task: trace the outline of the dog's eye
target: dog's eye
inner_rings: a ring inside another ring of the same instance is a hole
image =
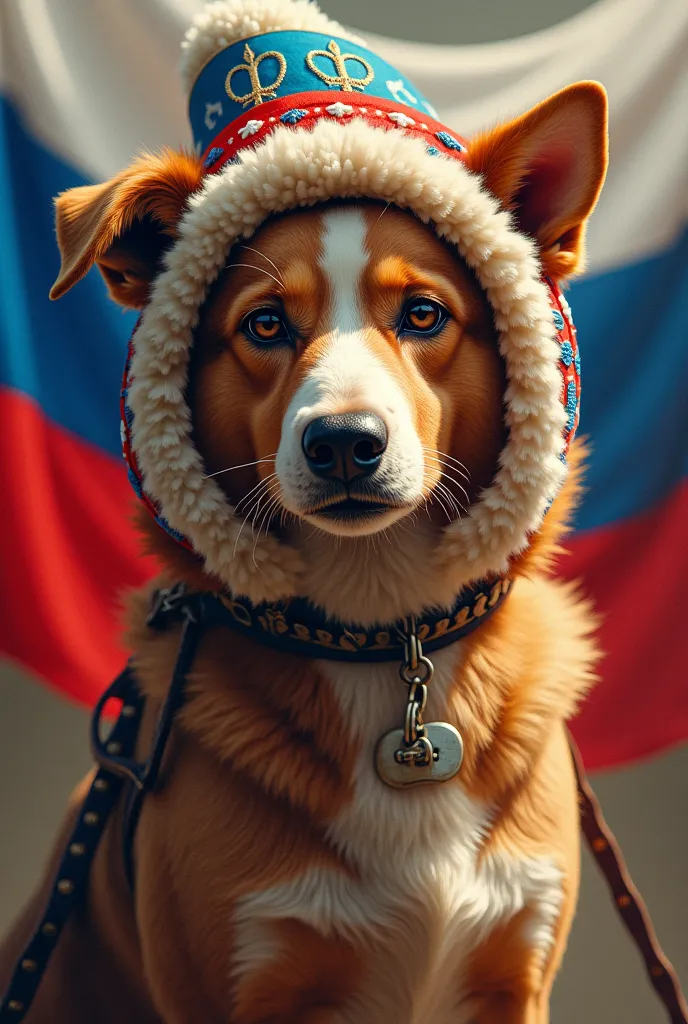
[[[432,336],[438,333],[444,325],[449,315],[442,305],[435,300],[423,298],[413,298],[404,309],[399,328],[399,334],[410,334],[420,336]]]
[[[241,329],[249,339],[260,345],[272,345],[280,343],[291,343],[291,338],[285,318],[273,308],[262,308],[253,311],[245,316],[241,323]]]

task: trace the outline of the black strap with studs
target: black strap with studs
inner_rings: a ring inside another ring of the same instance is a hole
[[[171,620],[181,620],[182,626],[177,656],[170,684],[155,727],[150,751],[145,761],[139,764],[124,760],[117,765],[98,744],[96,735],[91,738],[96,758],[102,763],[109,763],[112,768],[123,772],[132,782],[125,803],[122,836],[124,869],[130,888],[134,889],[134,837],[145,794],[155,790],[175,717],[185,698],[187,676],[193,663],[203,627],[203,605],[199,595],[189,594],[183,587],[161,592],[156,595],[147,623],[151,628],[161,630],[167,628]]]
[[[143,797],[156,788],[163,757],[176,713],[183,702],[187,674],[193,661],[202,630],[203,608],[201,595],[188,593],[185,586],[178,585],[155,593],[147,623],[153,629],[166,629],[172,621],[181,621],[182,627],[179,648],[171,682],[156,726],[149,756],[140,764],[134,758],[136,741],[144,707],[144,699],[137,684],[133,668],[129,664],[103,694],[94,709],[91,726],[91,746],[98,768],[58,868],[45,911],[34,935],[24,950],[0,1005],[0,1024],[23,1021],[32,1003],[49,960],[69,915],[86,894],[90,867],[108,818],[125,784],[131,791],[125,805],[123,827],[123,851],[125,870],[129,883],[133,887],[133,840]],[[107,705],[112,699],[122,703],[116,723],[107,736],[103,737],[102,720]]]
[[[56,874],[48,902],[36,931],[23,952],[0,1005],[0,1023],[23,1021],[35,996],[46,967],[64,926],[74,908],[85,897],[90,868],[107,821],[124,784],[124,777],[100,766],[80,810],[76,825],[68,841]],[[120,714],[106,742],[109,749],[129,755],[133,753],[143,708],[143,701],[131,669],[128,665],[106,692],[101,704],[110,699],[122,701]]]

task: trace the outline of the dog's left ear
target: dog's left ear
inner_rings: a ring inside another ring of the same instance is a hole
[[[56,198],[56,233],[62,261],[59,274],[50,292],[50,299],[58,299],[81,279],[95,263],[98,267],[113,299],[122,305],[139,309],[146,303],[153,279],[160,270],[162,257],[176,237],[178,224],[191,194],[202,186],[203,169],[199,158],[193,154],[166,149],[158,154],[144,154],[119,174],[105,183],[72,188]]]
[[[562,90],[517,119],[480,134],[469,143],[468,167],[482,175],[486,186],[514,215],[521,230],[537,239],[544,271],[556,280],[565,277],[581,267],[583,261],[585,224],[596,203],[604,181],[608,162],[607,97],[604,88],[597,82],[580,82]]]

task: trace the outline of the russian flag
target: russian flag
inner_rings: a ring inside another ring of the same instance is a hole
[[[611,107],[611,166],[605,190],[589,231],[589,271],[569,289],[582,353],[584,386],[581,431],[593,442],[587,493],[562,571],[582,580],[602,613],[603,677],[574,726],[587,766],[595,769],[647,755],[688,738],[688,689],[684,684],[685,635],[681,597],[688,564],[687,516],[688,240],[685,229],[688,134],[685,52],[688,8],[668,0],[602,0],[561,26],[509,42],[471,47],[437,47],[377,38],[370,43],[432,99],[442,120],[464,134],[526,109],[571,81],[594,77],[607,85]],[[72,0],[52,6],[4,0],[0,70],[0,424],[0,455],[3,484],[0,554],[2,597],[0,643],[5,653],[80,702],[92,703],[126,657],[119,639],[119,595],[148,576],[152,566],[140,557],[131,519],[131,495],[119,452],[118,388],[132,318],[112,305],[96,271],[56,305],[46,298],[58,268],[51,198],[66,188],[115,174],[141,148],[190,142],[181,88],[176,75],[177,49],[196,0],[83,6]]]

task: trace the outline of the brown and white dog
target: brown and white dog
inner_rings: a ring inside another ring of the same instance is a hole
[[[110,822],[93,866],[87,902],[67,925],[27,1019],[30,1024],[132,1022],[274,1024],[401,1022],[541,1024],[549,1019],[549,996],[574,913],[579,873],[578,807],[565,724],[594,678],[593,615],[572,587],[548,573],[577,495],[579,456],[574,445],[568,478],[540,526],[507,562],[514,586],[501,607],[473,634],[434,653],[427,717],[454,724],[465,740],[461,773],[449,782],[397,791],[382,783],[373,769],[376,742],[403,714],[404,694],[395,664],[350,664],[281,653],[226,628],[207,631],[193,666],[160,791],[146,799],[135,839],[135,894],[125,884],[119,834],[121,811]],[[243,594],[263,598],[258,581],[278,572],[266,541],[287,543],[300,594],[342,622],[388,623],[427,607],[449,607],[471,574],[456,566],[446,529],[471,514],[498,471],[510,428],[504,413],[508,382],[491,303],[466,261],[411,211],[371,199],[327,202],[268,218],[249,239],[237,242],[202,307],[190,360],[187,396],[194,448],[242,522],[236,557],[248,566]],[[466,168],[536,244],[542,271],[558,282],[581,266],[584,226],[601,188],[606,166],[606,106],[602,88],[587,82],[564,90],[526,115],[471,140]],[[202,186],[203,170],[196,156],[168,152],[142,158],[111,182],[66,193],[58,201],[58,236],[64,264],[55,291],[62,294],[96,262],[116,302],[144,308],[190,199]],[[134,596],[128,617],[136,670],[148,704],[138,751],[143,757],[170,677],[179,636],[146,628],[147,593]],[[141,523],[165,567],[161,578],[216,592],[227,583],[222,573],[175,543],[146,515]],[[47,880],[2,948],[2,978],[33,928]],[[78,792],[64,834],[78,811]]]

